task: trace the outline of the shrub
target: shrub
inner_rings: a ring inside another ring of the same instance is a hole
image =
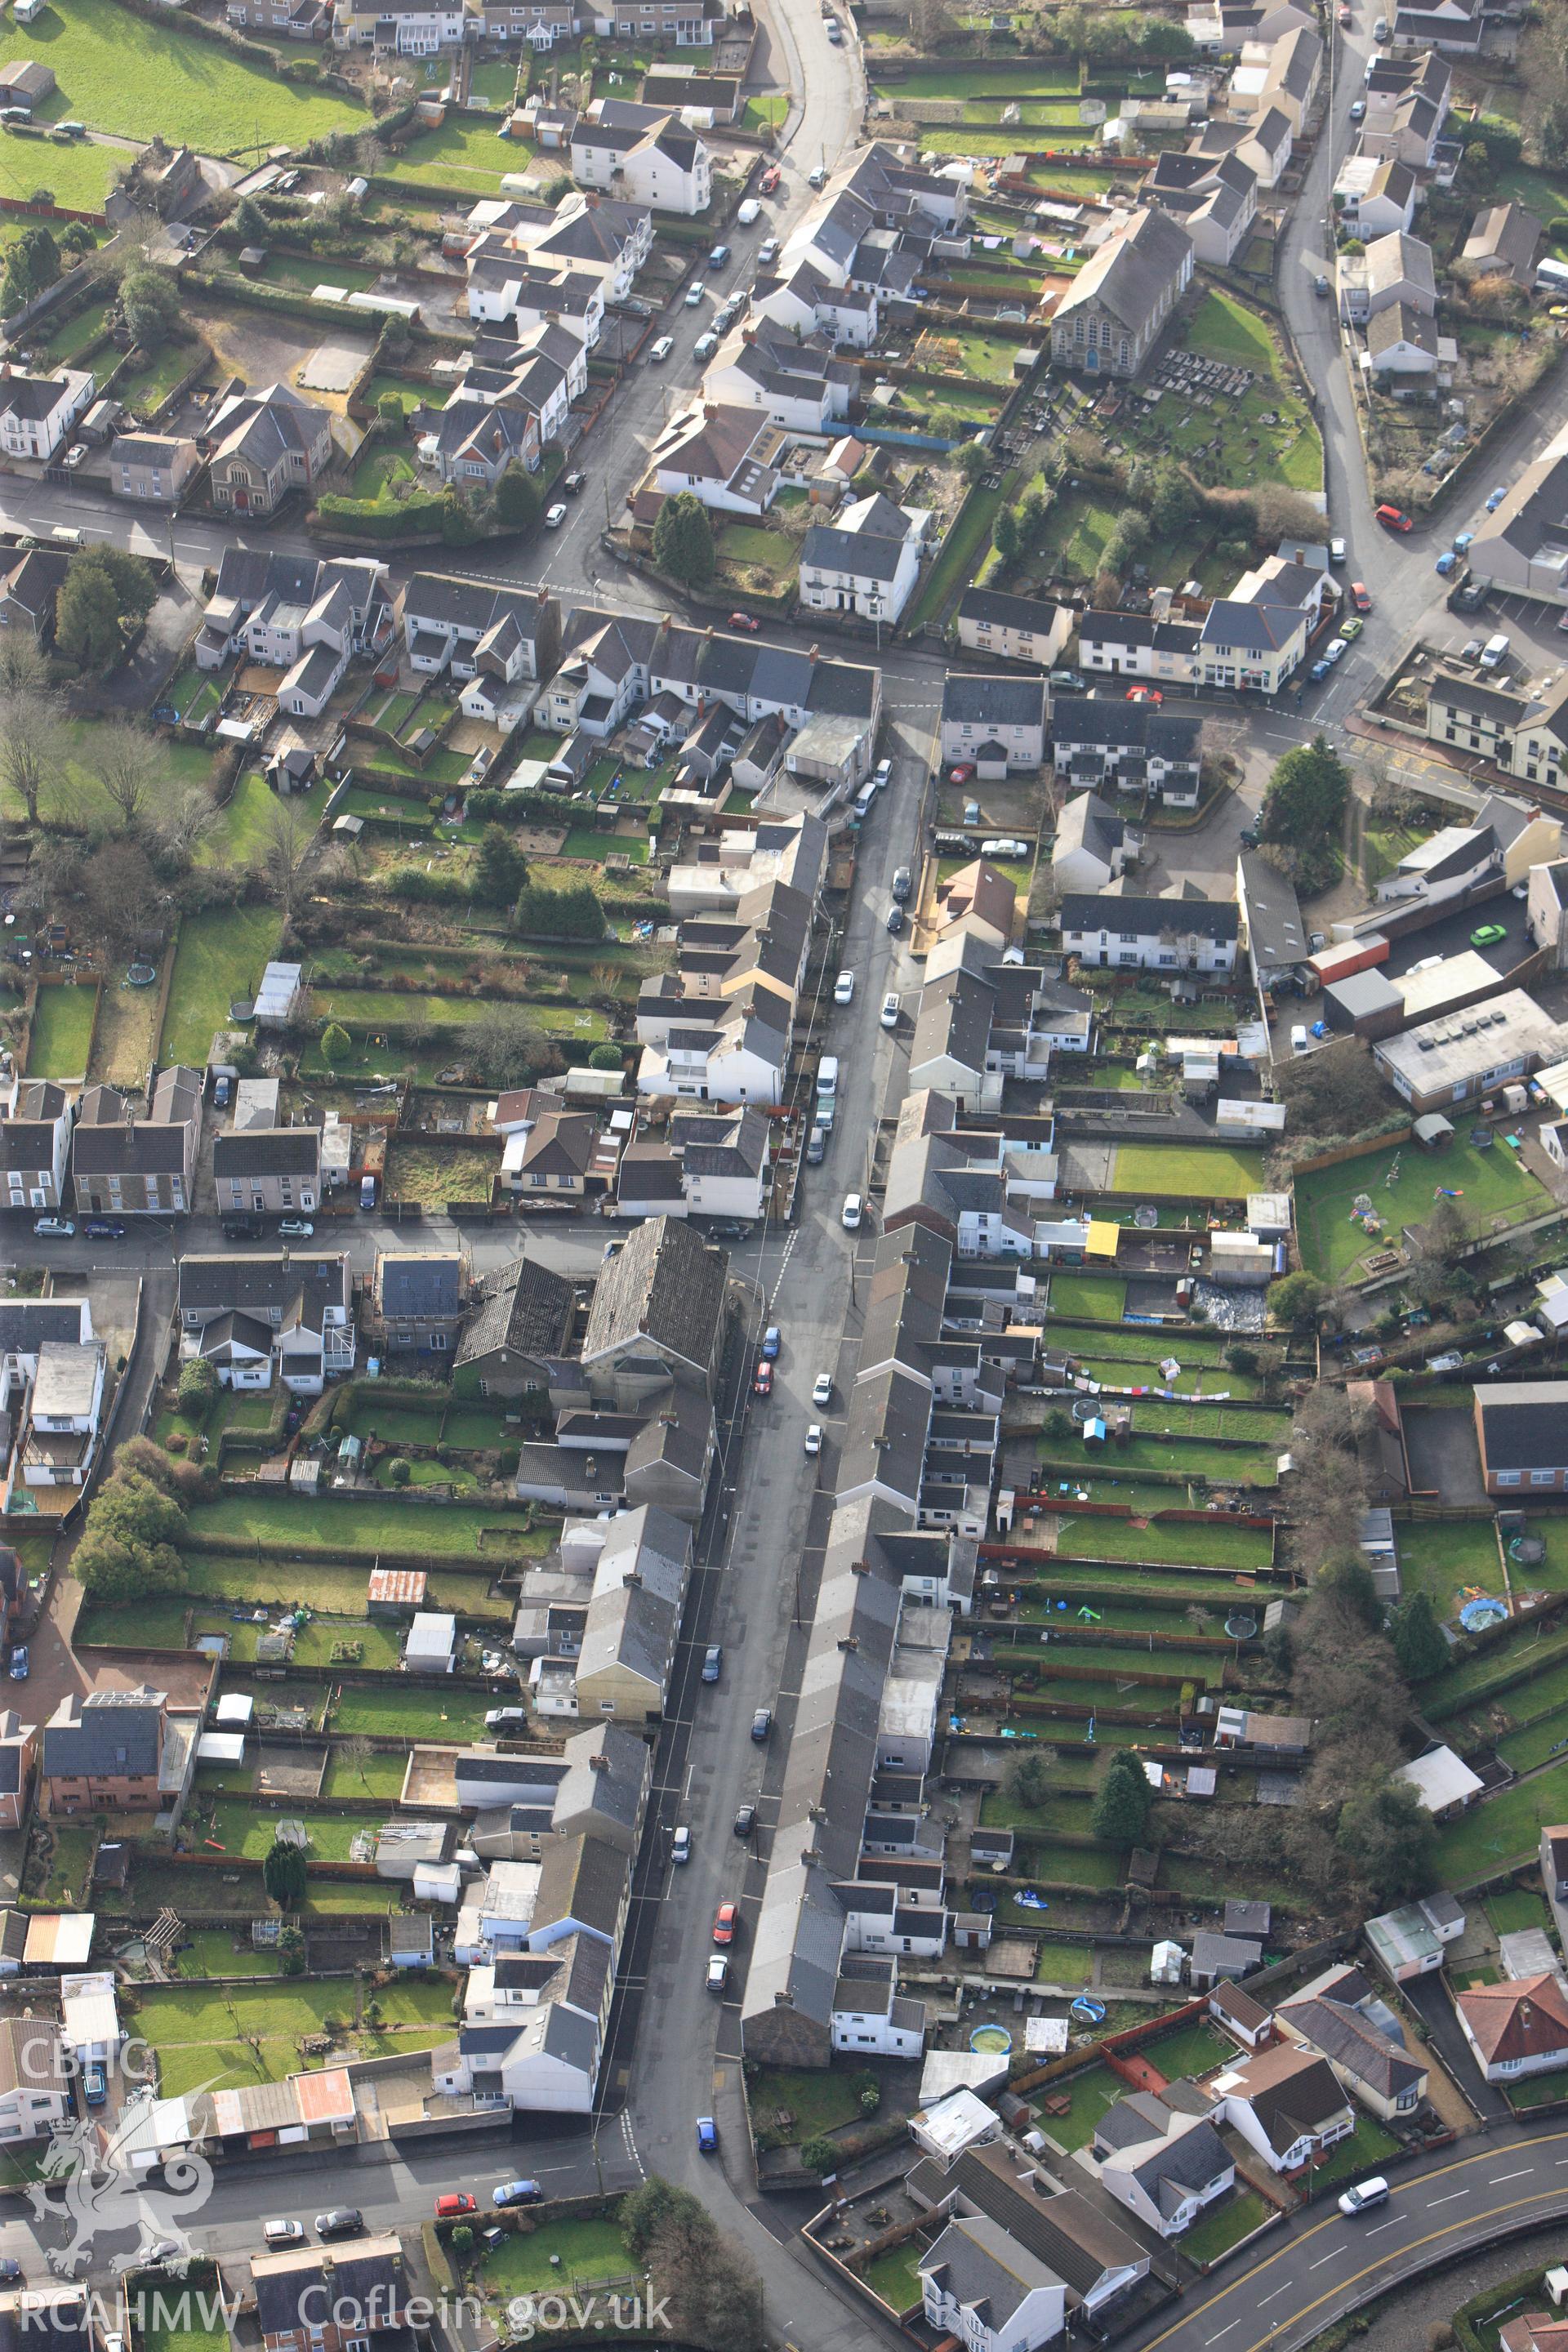
[[[405,1486],[409,1484],[412,1473],[410,1461],[403,1457],[395,1457],[388,1465],[387,1475],[388,1484],[396,1487]]]

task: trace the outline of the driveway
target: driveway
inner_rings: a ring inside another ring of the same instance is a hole
[[[1462,1407],[1443,1405],[1405,1410],[1404,1426],[1413,1490],[1439,1496],[1447,1505],[1484,1503],[1487,1499],[1481,1477],[1477,1437],[1471,1411]]]

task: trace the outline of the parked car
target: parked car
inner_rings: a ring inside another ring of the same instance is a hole
[[[742,611],[737,611],[731,614],[728,625],[731,628],[748,634],[758,634],[761,625],[756,618]]]
[[[807,1456],[819,1456],[822,1447],[823,1431],[821,1423],[814,1423],[808,1425],[804,1441],[804,1451]]]
[[[949,781],[955,784],[962,784],[971,780],[975,774],[975,763],[969,761],[960,761],[951,767],[949,772]],[[966,811],[965,823],[970,822]]]
[[[1435,568],[1438,575],[1446,578],[1451,576],[1458,563],[1459,558],[1451,549],[1443,552],[1436,560]]]
[[[688,289],[684,299],[686,308],[695,308],[700,306],[705,297],[706,288],[702,280],[695,280]]]
[[[780,1327],[773,1324],[764,1329],[760,1351],[763,1359],[772,1361],[778,1358],[782,1344],[782,1335]]]
[[[750,227],[761,215],[761,206],[755,198],[746,198],[738,207],[736,215],[737,225]]]
[[[897,992],[889,992],[884,996],[879,1017],[881,1025],[888,1030],[895,1030],[898,1024],[900,1010],[900,999]]]
[[[838,973],[834,989],[834,1000],[837,1004],[847,1005],[852,1002],[855,987],[855,974],[852,970],[845,969]]]
[[[727,266],[731,257],[731,249],[727,244],[721,242],[710,249],[708,258],[708,266],[714,270],[720,270]]]
[[[909,866],[901,866],[896,870],[892,878],[891,888],[892,897],[895,902],[901,905],[908,901],[912,890],[912,873]]]
[[[584,469],[574,469],[563,476],[561,487],[568,497],[575,497],[581,494],[586,484],[588,477]]]
[[[700,1679],[705,1684],[716,1684],[721,1678],[722,1657],[721,1644],[711,1644],[706,1648]]]
[[[886,919],[886,930],[894,936],[901,936],[906,921],[905,911],[902,905],[895,903],[891,908]]]
[[[30,1653],[26,1644],[18,1644],[12,1650],[8,1669],[9,1678],[17,1681],[26,1681],[30,1673]]]
[[[689,1863],[692,1849],[690,1828],[681,1824],[673,1831],[671,1844],[671,1862],[679,1866]]]
[[[1507,486],[1499,486],[1489,493],[1485,502],[1486,511],[1494,513],[1508,495]]]
[[[543,2194],[538,2181],[528,2179],[520,2179],[500,2184],[492,2190],[492,2205],[498,2209],[507,2209],[540,2201]]]
[[[1443,1373],[1460,1369],[1463,1362],[1463,1356],[1458,1350],[1447,1350],[1426,1361],[1425,1368],[1428,1373]]]
[[[0,2283],[10,2284],[20,2282],[24,2276],[22,2263],[14,2257],[0,2257]]]
[[[313,1234],[313,1222],[308,1219],[295,1218],[281,1219],[278,1228],[279,1237],[294,1239],[310,1238]]]
[[[529,1719],[526,1708],[520,1706],[503,1706],[486,1711],[485,1721],[487,1729],[500,1732],[521,1732],[527,1729]]]
[[[1346,541],[1342,537],[1331,537],[1329,544],[1331,564],[1336,566],[1343,565],[1347,558]]]
[[[1339,2197],[1338,2205],[1342,2213],[1352,2218],[1388,2200],[1390,2189],[1386,2179],[1380,2175],[1349,2189]]]
[[[74,1237],[76,1229],[73,1220],[46,1214],[37,1219],[33,1229],[37,1237]]]
[[[710,1957],[706,1965],[706,1989],[711,1993],[722,1995],[727,1987],[729,1973],[729,1962],[723,1956],[718,1954]]]
[[[700,362],[710,358],[718,347],[719,338],[716,333],[707,332],[699,337],[693,347],[693,356]]]
[[[814,1383],[811,1401],[817,1405],[826,1407],[831,1401],[833,1381],[831,1373],[824,1371],[817,1376]]]
[[[86,2102],[89,2107],[100,2106],[106,2102],[107,2087],[105,2070],[100,2063],[91,2063],[83,2072],[83,2090]]]
[[[737,1809],[732,1824],[733,1834],[742,1837],[749,1837],[752,1833],[756,1820],[756,1807],[754,1803],[745,1802]]]
[[[782,183],[782,167],[776,163],[772,163],[764,170],[759,182],[759,192],[763,194],[770,194],[775,192]]]
[[[1342,636],[1335,635],[1325,646],[1323,657],[1331,667],[1336,665],[1347,649],[1346,640]]]
[[[864,1204],[862,1196],[857,1192],[850,1192],[846,1196],[841,1212],[841,1222],[846,1230],[856,1231],[861,1223]]]
[[[1482,949],[1499,944],[1507,938],[1506,927],[1500,924],[1491,923],[1479,927],[1470,934],[1470,943],[1474,948]]]
[[[770,236],[762,243],[757,249],[756,259],[759,269],[768,270],[777,259],[780,249],[779,239]]]
[[[468,2192],[449,2191],[439,2194],[435,2199],[434,2210],[437,2220],[457,2219],[479,2212],[478,2200]]]
[[[878,762],[870,781],[874,789],[879,792],[885,790],[890,783],[892,773],[892,761],[890,758],[884,758]]]
[[[1366,110],[1364,99],[1358,98],[1352,101],[1349,111],[1350,119],[1352,122],[1359,123],[1364,119]]]
[[[674,349],[674,341],[672,337],[668,334],[660,337],[651,345],[648,355],[650,362],[658,364],[668,360]]]
[[[1357,613],[1365,615],[1373,610],[1373,600],[1363,583],[1358,581],[1350,583],[1350,598]]]
[[[773,1721],[772,1710],[764,1706],[755,1710],[751,1728],[751,1738],[754,1744],[764,1744],[770,1739]]]
[[[808,185],[815,191],[820,191],[826,184],[826,172],[825,166],[820,164],[812,170],[808,175]]]
[[[1162,705],[1163,698],[1163,689],[1140,686],[1128,689],[1124,698],[1131,702],[1151,702],[1156,706]]]
[[[806,1165],[820,1165],[825,1157],[826,1145],[826,1132],[821,1125],[814,1125],[811,1129],[805,1153]]]
[[[117,1241],[125,1238],[127,1228],[122,1219],[90,1217],[84,1222],[84,1234],[89,1238]]]
[[[1346,644],[1352,642],[1361,635],[1364,628],[1364,622],[1357,615],[1353,615],[1341,625],[1340,636]]]
[[[731,1901],[721,1904],[716,1912],[712,1930],[712,1940],[716,1945],[728,1946],[734,1941],[739,1922],[738,1905]]]
[[[719,2142],[718,2131],[714,2119],[705,2116],[697,2118],[696,2125],[697,2143],[700,2152],[710,2154],[717,2151]]]
[[[567,509],[563,502],[555,502],[548,508],[543,518],[543,525],[546,530],[552,530],[560,529],[566,520]]]
[[[773,1375],[773,1368],[771,1361],[762,1360],[757,1366],[754,1373],[752,1386],[754,1394],[764,1399],[771,1397]]]
[[[318,2238],[326,2241],[363,2234],[365,2227],[362,2211],[353,2208],[332,2208],[315,2216],[315,2227]]]
[[[1386,529],[1400,533],[1409,533],[1414,528],[1412,518],[1394,506],[1385,502],[1375,508],[1374,519]]]
[[[1326,658],[1319,658],[1311,664],[1309,673],[1310,682],[1320,682],[1330,675],[1331,665]]]
[[[263,2228],[264,2242],[268,2249],[275,2250],[304,2244],[308,2235],[303,2223],[297,2220],[273,2219],[266,2221]]]

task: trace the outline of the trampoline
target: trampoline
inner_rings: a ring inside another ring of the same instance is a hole
[[[1106,2004],[1096,1996],[1083,1994],[1075,1998],[1069,2005],[1069,2016],[1080,2022],[1097,2025],[1103,2022],[1107,2014]]]
[[[1257,1616],[1248,1611],[1237,1610],[1232,1612],[1225,1620],[1225,1631],[1227,1636],[1236,1639],[1250,1639],[1256,1635],[1258,1629]]]
[[[139,961],[131,963],[127,972],[125,984],[139,989],[149,987],[156,983],[158,973],[156,966]]]

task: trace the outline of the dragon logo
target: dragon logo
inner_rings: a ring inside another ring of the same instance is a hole
[[[181,2274],[196,2252],[182,2224],[205,2206],[213,2188],[213,2167],[195,2150],[164,2158],[159,2183],[136,2181],[119,2152],[124,2126],[136,2119],[139,2105],[133,2100],[123,2114],[121,2129],[100,2152],[98,2129],[89,2118],[76,2119],[56,2131],[39,2166],[39,2178],[25,2190],[37,2222],[66,2225],[65,2242],[47,2249],[48,2266],[58,2274],[75,2276],[100,2237],[137,2236],[133,2248],[112,2257],[111,2270],[118,2274],[156,2261]]]

